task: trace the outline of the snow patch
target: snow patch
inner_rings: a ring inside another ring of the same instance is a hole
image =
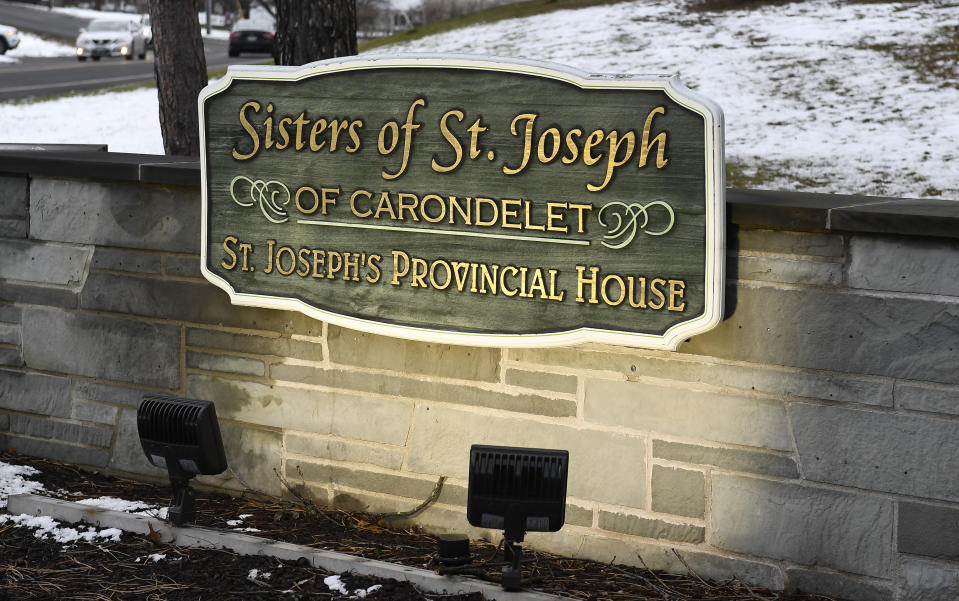
[[[90,96],[71,96],[48,101],[29,103],[0,103],[0,142],[48,144],[53,143],[108,144],[110,151],[149,154],[164,154],[159,123],[157,92],[154,87],[126,92],[113,92]],[[31,127],[23,127],[26,122]]]
[[[17,48],[8,51],[4,54],[0,56],[0,62],[11,63],[18,63],[20,58],[33,57],[71,57],[75,55],[73,46],[66,45],[61,43],[44,39],[35,35],[21,31],[20,34],[20,42]]]
[[[156,506],[140,501],[130,501],[108,496],[96,498],[90,498],[77,501],[79,504],[128,513],[154,508]]]
[[[382,585],[374,585],[365,589],[360,588],[349,591],[339,575],[332,575],[324,578],[324,582],[330,591],[346,595],[360,598],[364,598],[368,595],[382,588]]]
[[[166,520],[168,508],[164,507],[160,508],[155,505],[141,501],[131,501],[108,496],[85,499],[76,502],[80,504],[111,510],[157,518]]]
[[[14,525],[34,529],[34,537],[41,539],[51,539],[59,543],[68,544],[83,540],[90,543],[101,540],[119,541],[123,531],[116,528],[108,528],[100,530],[89,525],[85,530],[69,527],[60,527],[59,523],[49,516],[9,515],[0,514],[0,524],[10,523]]]
[[[21,466],[8,464],[4,462],[0,462],[0,508],[5,508],[7,505],[7,499],[9,495],[23,494],[36,494],[44,491],[43,485],[39,482],[29,480],[25,477],[39,474],[40,472],[34,468],[29,466]]]

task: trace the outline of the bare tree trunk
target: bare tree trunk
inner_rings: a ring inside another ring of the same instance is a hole
[[[199,92],[208,82],[204,50],[195,0],[150,0],[150,14],[154,41],[155,69],[159,102],[159,117],[165,152],[170,155],[200,155],[197,99]]]
[[[356,11],[355,0],[276,0],[277,28],[274,44],[274,58],[277,65],[299,65],[328,58],[353,55],[357,54],[356,29]]]

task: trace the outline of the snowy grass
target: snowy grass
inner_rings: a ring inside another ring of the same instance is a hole
[[[155,86],[132,91],[103,93],[95,96],[72,96],[32,103],[0,103],[0,142],[49,144],[56,143],[99,144],[107,143],[110,151],[151,154],[164,154],[159,123],[157,92]]]
[[[9,50],[4,54],[0,56],[0,63],[18,63],[20,58],[25,57],[71,57],[75,56],[74,47],[55,41],[48,40],[32,34],[21,32],[20,35],[21,39],[19,44],[16,49]]]
[[[677,73],[688,86],[720,103],[725,113],[728,184],[739,187],[959,200],[959,12],[956,0],[929,2],[836,2],[831,0],[762,4],[748,10],[692,11],[692,0],[633,0],[476,25],[374,50],[378,52],[430,52],[463,53],[548,60],[597,73]],[[33,142],[108,143],[112,151],[160,154],[162,149],[154,88],[26,104],[0,104],[0,142]]]
[[[753,10],[692,11],[690,1],[647,0],[566,11],[472,27],[407,43],[385,47],[375,52],[450,52],[545,59],[597,73],[677,73],[688,86],[720,103],[726,116],[726,151],[731,185],[822,192],[959,199],[959,90],[956,85],[954,54],[948,54],[959,23],[957,2],[889,2],[847,3],[819,0],[756,6]],[[941,48],[936,58],[924,59],[931,47]]]
[[[508,19],[529,17],[559,10],[567,10],[626,1],[627,0],[525,0],[516,1],[441,21],[426,24],[409,31],[400,32],[391,36],[364,41],[358,46],[361,53],[383,46],[398,43],[405,43],[426,37],[483,23],[491,23]]]

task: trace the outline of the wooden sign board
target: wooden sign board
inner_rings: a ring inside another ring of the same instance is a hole
[[[231,67],[226,78],[207,87],[200,96],[203,193],[202,266],[204,277],[228,292],[233,303],[298,311],[346,327],[398,337],[475,346],[551,346],[594,341],[673,350],[684,338],[714,327],[722,317],[724,232],[722,114],[717,106],[682,87],[674,78],[593,75],[548,64],[470,57],[412,55],[325,61],[302,67]]]

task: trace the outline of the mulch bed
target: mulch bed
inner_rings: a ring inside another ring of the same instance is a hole
[[[483,601],[483,595],[439,595],[420,590],[410,584],[351,575],[340,576],[349,594],[333,591],[323,580],[331,574],[308,566],[260,556],[241,556],[229,551],[178,547],[153,541],[141,535],[123,534],[118,542],[78,542],[68,546],[34,537],[34,530],[0,523],[0,599],[172,599],[335,599],[358,598],[357,589],[374,601]],[[445,569],[435,561],[436,538],[416,529],[394,528],[381,516],[319,508],[293,494],[290,499],[271,499],[197,491],[197,526],[236,531],[227,521],[246,515],[241,528],[255,528],[253,535],[448,573],[457,572],[497,583],[504,562],[501,548],[485,541],[470,541],[473,565]],[[556,556],[527,550],[524,555],[524,586],[530,589],[590,601],[838,601],[821,595],[771,591],[750,587],[736,578],[719,582],[626,566]],[[108,496],[166,506],[170,498],[170,488],[81,470],[72,465],[1,452],[0,462],[33,466],[43,473],[33,478],[43,483],[47,495],[69,500]],[[150,560],[151,553],[167,556],[159,561]],[[373,584],[382,587],[367,592]],[[249,576],[254,568],[260,576]]]

